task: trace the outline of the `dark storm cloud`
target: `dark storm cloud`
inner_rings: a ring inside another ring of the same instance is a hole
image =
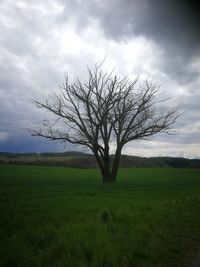
[[[20,133],[18,132],[17,134],[13,132],[12,133],[9,137],[5,142],[0,142],[0,151],[11,152],[17,152],[21,153],[34,152],[34,153],[43,152],[62,151],[63,147],[63,146],[54,143],[47,140],[42,140],[38,138],[33,139],[26,134],[22,132]]]
[[[71,1],[66,4],[66,10],[72,9],[74,12],[78,12],[81,23],[78,24],[81,29],[84,26],[83,21],[87,22],[90,17],[98,19],[106,35],[111,38],[122,40],[131,37],[131,34],[138,35],[143,35],[167,47],[166,49],[170,52],[177,52],[177,50],[181,53],[187,54],[189,56],[199,53],[200,47],[200,32],[199,28],[200,22],[200,6],[198,5],[198,1],[172,0],[167,0],[163,1],[157,0],[113,0],[109,1]]]
[[[77,31],[81,31],[87,24],[92,23],[92,19],[98,21],[106,36],[111,39],[122,42],[128,40],[134,36],[142,36],[154,42],[163,49],[163,57],[160,61],[160,68],[172,76],[178,78],[180,82],[187,83],[197,76],[197,72],[192,74],[186,69],[186,65],[193,60],[194,57],[200,56],[200,31],[199,27],[200,23],[200,6],[198,5],[198,1],[175,0],[167,0],[163,1],[157,0],[113,0],[109,1],[60,1],[65,4],[65,12],[63,13],[63,17],[70,12],[76,16]]]

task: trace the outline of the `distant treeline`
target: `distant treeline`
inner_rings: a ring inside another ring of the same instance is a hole
[[[56,153],[52,152],[36,153],[21,153],[5,152],[0,152],[0,157],[3,156],[14,158],[19,157],[25,156],[29,157],[32,156],[49,157],[62,157],[78,155],[79,156],[84,155],[82,156],[91,155],[86,153],[75,151],[69,151],[67,152],[61,152]]]
[[[0,163],[5,164],[16,164],[31,165],[54,166],[59,166],[79,168],[96,168],[97,164],[94,156],[90,154],[74,151],[58,153],[20,153],[0,152]],[[121,160],[120,167],[164,167],[187,168],[200,168],[200,159],[175,158],[169,157],[154,157],[150,158],[133,156],[122,155]],[[111,155],[111,161],[113,158]]]

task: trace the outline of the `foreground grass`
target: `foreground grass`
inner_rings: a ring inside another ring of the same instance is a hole
[[[134,267],[168,266],[172,267],[179,266],[189,266],[190,258],[200,243],[200,234],[199,230],[200,220],[200,171],[192,169],[120,169],[118,183],[114,185],[102,185],[98,171],[93,169],[83,170],[65,168],[0,165],[0,266],[27,266],[50,266],[54,267],[69,266],[79,267],[83,266]]]

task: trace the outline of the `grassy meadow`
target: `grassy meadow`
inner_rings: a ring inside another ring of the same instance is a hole
[[[134,168],[120,169],[117,185],[102,185],[98,169],[77,169],[57,167],[46,167],[14,165],[0,165],[0,267],[23,267],[47,266],[58,267],[82,267],[86,266],[103,267],[152,267],[157,266],[176,267],[189,266],[197,253],[199,253],[200,241],[200,170],[194,169],[154,168]]]

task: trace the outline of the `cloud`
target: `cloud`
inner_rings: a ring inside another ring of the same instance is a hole
[[[143,142],[141,141],[134,144],[134,146],[126,145],[127,146],[123,149],[123,153],[126,154],[140,156],[153,157],[157,156],[162,157],[168,156],[171,157],[175,157],[196,158],[200,158],[200,156],[199,147],[200,143],[196,144],[197,143],[187,144],[181,144],[177,143],[175,146],[173,142],[167,141],[169,142],[163,142],[155,140],[153,141],[147,141]]]
[[[24,129],[28,127],[34,127],[35,123],[44,118],[50,119],[49,114],[36,109],[31,102],[32,99],[44,99],[57,92],[59,84],[63,82],[65,73],[68,73],[71,82],[76,75],[85,80],[86,73],[86,65],[93,66],[95,62],[99,62],[106,56],[104,69],[108,71],[116,67],[115,71],[122,76],[127,75],[133,79],[139,75],[141,79],[151,79],[161,85],[161,89],[166,93],[162,97],[174,97],[168,104],[180,106],[180,110],[183,114],[175,125],[178,135],[174,137],[164,136],[155,138],[155,143],[162,145],[162,154],[168,153],[179,154],[185,151],[190,155],[196,155],[199,148],[199,136],[200,124],[199,120],[200,108],[199,104],[200,72],[200,42],[198,9],[194,1],[122,0],[101,1],[75,0],[28,1],[22,0],[1,1],[0,6],[0,133],[7,133],[6,139],[2,140],[0,150],[32,151],[31,149],[46,151],[62,149],[52,143],[37,139],[28,136]],[[140,143],[140,151],[149,154],[160,153],[151,141],[147,149],[144,142]],[[139,145],[132,143],[128,151],[133,154],[135,145],[139,150]]]
[[[7,139],[9,135],[7,132],[4,132],[0,131],[0,142],[4,142],[6,139],[7,141]]]
[[[70,13],[72,17],[74,16],[76,24],[77,32],[80,33],[89,25],[93,23],[98,23],[107,38],[119,42],[126,42],[135,37],[143,37],[152,41],[162,48],[163,54],[159,67],[170,74],[174,77],[179,78],[182,82],[186,83],[196,75],[195,70],[192,78],[186,67],[188,63],[192,62],[194,58],[199,57],[200,53],[200,36],[199,32],[200,18],[198,1],[188,1],[184,0],[180,1],[166,0],[167,1],[151,0],[130,0],[90,1],[60,1],[66,7],[63,10],[63,21],[66,17],[64,14]]]
[[[169,51],[173,52],[174,50],[190,55],[194,55],[195,53],[199,53],[200,48],[199,47],[200,42],[199,27],[200,22],[198,1],[177,1],[169,0],[165,1],[153,0],[118,0],[116,1],[113,0],[109,1],[63,1],[65,4],[65,11],[72,10],[75,14],[78,13],[78,19],[76,20],[79,30],[85,26],[91,18],[98,20],[102,27],[106,35],[110,38],[116,39],[119,41],[123,41],[130,38],[131,35],[144,36],[167,47]],[[83,9],[79,9],[81,5]],[[85,20],[85,24],[81,23]]]
[[[23,153],[32,152],[36,153],[45,152],[50,152],[54,151],[56,152],[63,151],[64,153],[64,146],[47,140],[43,140],[39,138],[35,138],[33,139],[24,132],[19,132],[15,133],[13,132],[9,134],[9,136],[1,142],[1,133],[0,136],[0,151],[7,152],[16,152]],[[73,150],[73,147],[69,145],[69,147],[66,147],[70,150]]]

